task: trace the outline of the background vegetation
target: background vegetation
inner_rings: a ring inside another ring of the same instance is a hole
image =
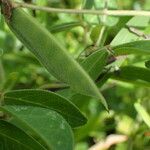
[[[107,143],[108,149],[121,150],[150,150],[150,116],[147,114],[150,114],[150,75],[149,71],[150,65],[150,55],[143,52],[143,55],[138,53],[117,58],[117,61],[106,67],[105,71],[109,70],[110,68],[117,73],[120,67],[129,66],[128,71],[118,78],[115,73],[105,84],[98,82],[98,84],[109,106],[110,111],[108,114],[107,112],[98,101],[81,95],[75,95],[73,98],[68,91],[64,89],[64,85],[55,78],[49,74],[46,70],[27,49],[12,33],[4,22],[4,18],[1,16],[0,29],[0,52],[1,57],[0,68],[0,86],[3,91],[6,91],[22,89],[42,89],[56,92],[72,101],[88,118],[88,123],[82,127],[74,129],[75,141],[75,150],[86,150],[98,143],[107,140],[110,135],[123,135],[117,138],[117,144],[109,147]],[[41,11],[33,11],[28,9],[27,11],[32,15],[56,37],[60,43],[64,45],[68,51],[76,60],[89,55],[95,50],[94,46],[98,47],[102,47],[110,44],[116,46],[125,43],[142,40],[150,34],[150,17],[133,17],[129,16],[119,17],[88,15],[78,15],[59,13],[48,13]],[[44,6],[62,8],[69,8],[78,9],[82,8],[91,9],[104,9],[150,10],[150,0],[108,0],[108,5],[106,8],[104,0],[95,0],[95,2],[83,0],[36,0],[32,1],[28,0],[23,0],[26,2],[33,3],[40,6]],[[141,70],[130,68],[131,66],[145,68],[149,72],[145,73]],[[133,32],[128,28],[132,26],[138,30],[138,31]],[[137,50],[143,43],[137,43]],[[124,142],[119,142],[122,137]],[[150,44],[146,46],[150,49]],[[114,136],[111,140],[115,138]]]

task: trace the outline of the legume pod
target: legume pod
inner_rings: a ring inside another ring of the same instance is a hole
[[[104,106],[107,108],[107,104],[104,98],[101,94],[93,81],[80,65],[67,53],[67,51],[55,37],[48,31],[39,23],[38,23],[36,19],[35,19],[20,8],[13,8],[9,7],[3,3],[2,6],[2,11],[5,16],[8,25],[12,31],[23,44],[32,52],[48,71],[54,76],[58,79],[68,84],[75,91],[79,93],[93,97],[97,99],[100,99]],[[12,11],[10,12],[9,13],[7,8],[11,8],[9,11]]]

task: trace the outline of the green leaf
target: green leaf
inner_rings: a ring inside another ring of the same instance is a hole
[[[130,32],[129,31],[127,28],[122,28],[119,32],[115,37],[111,43],[110,44],[110,45],[115,46],[130,42],[137,40],[138,40],[138,36],[137,35]]]
[[[137,27],[140,28],[144,28],[148,26],[149,24],[150,18],[146,16],[136,16],[134,17],[128,21],[127,26]]]
[[[149,23],[150,19],[149,17],[140,16],[136,16],[134,17],[127,22],[126,25],[127,27],[122,28],[119,32],[115,37],[111,43],[110,45],[113,46],[120,45],[125,43],[134,42],[132,41],[136,41],[140,38],[137,35],[129,31],[128,27],[131,27],[129,26],[133,27],[143,29],[146,27],[147,27],[148,23]]]
[[[121,46],[123,44],[132,42],[137,41],[140,39],[142,38],[138,36],[138,35],[134,33],[129,30],[129,27],[134,27],[141,30],[141,29],[145,29],[145,28],[148,24],[150,20],[150,18],[148,17],[143,17],[144,21],[143,21],[141,16],[136,16],[132,18],[127,22],[125,27],[121,29],[115,37],[110,44],[112,47],[113,50],[113,47],[120,45]],[[125,57],[123,58],[118,58],[116,62],[113,63],[114,67],[115,65],[119,67],[123,64],[122,63],[127,59]],[[117,55],[125,53],[129,53],[131,52],[127,49],[123,50],[123,53],[121,48],[120,50],[119,48],[118,52],[114,50],[116,54]],[[137,53],[137,50],[135,51],[132,50],[132,53]],[[138,51],[139,53],[139,50]]]
[[[90,24],[99,24],[101,23],[106,25],[107,26],[113,26],[119,21],[118,17],[111,16],[107,16],[105,21],[104,17],[105,19],[105,17],[97,15],[84,15],[84,20]],[[93,6],[95,8],[93,9],[101,10],[105,9],[105,2],[106,1],[102,0],[100,3],[99,0],[86,0],[86,2],[84,8],[87,9],[92,9]],[[111,1],[108,1],[108,9],[117,9],[117,1],[115,0]]]
[[[22,10],[19,8],[15,9],[13,9],[13,11],[11,19],[8,23],[8,24],[10,28],[15,34],[30,51],[35,54],[35,55],[48,71],[54,76],[58,79],[70,85],[71,89],[78,93],[85,95],[87,95],[95,98],[96,99],[100,99],[105,108],[108,109],[107,104],[102,95],[93,81],[80,65],[68,54],[66,49],[56,40],[54,36],[45,29],[32,17],[27,14]],[[33,34],[30,33],[35,33]]]
[[[91,15],[83,14],[84,22],[85,20],[88,24],[92,25],[90,24],[95,24],[99,23],[99,19],[100,21],[99,16],[95,15]],[[93,9],[93,8],[95,5],[95,0],[84,0],[83,9]]]
[[[0,120],[0,149],[3,150],[11,150],[9,149],[14,150],[46,150],[43,146],[36,141],[32,137],[28,135],[23,131],[17,127],[15,126],[14,125],[2,120]]]
[[[103,70],[106,64],[109,53],[108,52],[106,49],[103,49],[99,50],[95,52],[86,58],[81,63],[82,66],[87,72],[91,77],[94,81],[95,80],[99,77]],[[91,98],[87,96],[79,94],[75,94],[73,93],[70,99],[70,101],[74,103],[77,107],[81,109],[89,103],[89,101]],[[100,86],[100,85],[101,80],[98,85]]]
[[[13,91],[5,93],[4,96],[5,105],[22,105],[33,106],[37,106],[50,109],[55,111],[61,114],[69,123],[72,127],[77,127],[82,125],[86,123],[87,121],[87,120],[81,113],[77,107],[72,103],[63,97],[62,97],[55,93],[42,90],[19,90],[17,91]]]
[[[146,123],[149,128],[150,128],[150,116],[143,106],[141,104],[137,103],[135,103],[134,106],[136,110],[142,118],[145,123]]]
[[[95,0],[84,0],[84,7],[82,8],[86,9],[89,9],[93,7],[94,3]]]
[[[103,74],[99,77],[101,78],[98,78],[96,82],[98,87],[101,88],[107,81],[111,76],[111,74],[109,72],[109,70],[107,71]]]
[[[107,59],[109,54],[107,50],[106,49],[103,49],[99,50],[95,52],[86,58],[81,63],[82,66],[87,72],[93,80],[95,80],[99,77],[103,70],[107,62]],[[71,102],[73,102],[78,108],[83,109],[81,108],[85,106],[89,103],[90,97],[84,95],[78,94],[73,94],[71,98],[70,97]]]
[[[114,28],[109,28],[108,32],[109,36],[111,36],[115,37],[119,32],[120,30],[121,32],[121,29],[125,27],[126,23],[133,17],[129,16],[123,16],[125,17],[120,17],[118,23],[114,26],[112,27]]]
[[[92,98],[84,95],[78,94],[74,94],[70,97],[70,101],[75,104],[78,108],[84,112],[86,111],[82,110],[85,108],[83,107],[88,107],[88,105],[91,99]]]
[[[150,55],[150,40],[140,40],[142,41],[138,41],[122,44],[123,45],[119,45],[115,47],[113,47],[113,51],[114,50],[116,56],[119,55],[135,54],[137,54],[146,55],[146,54]]]
[[[48,109],[36,107],[26,106],[17,106],[13,105],[15,106],[5,106],[1,107],[1,110],[6,113],[7,113],[12,116],[12,119],[10,121],[23,130],[28,134],[38,140],[40,144],[42,144],[46,149],[51,150],[72,150],[73,148],[73,136],[71,128],[63,117],[56,112]]]
[[[70,23],[65,23],[57,25],[50,27],[49,31],[50,29],[50,32],[55,33],[61,32],[64,31],[69,30],[75,27],[83,25],[80,23],[82,22],[68,22]]]
[[[106,18],[102,15],[101,17],[100,15],[101,20],[105,25],[110,27],[114,26],[118,23],[119,19],[118,17],[114,16],[109,16],[109,14]],[[97,10],[101,10],[105,9],[106,1],[104,0],[102,0],[100,3],[99,0],[95,0],[95,7]],[[114,1],[109,0],[108,2],[107,0],[107,7],[106,5],[107,9],[115,10],[118,9],[117,6],[117,0],[112,0]]]
[[[96,42],[100,34],[101,30],[103,26],[104,25],[98,25],[94,27],[91,32],[90,37],[94,44]]]
[[[150,60],[149,60],[145,62],[145,67],[149,68],[150,70]]]
[[[115,79],[123,80],[134,81],[144,81],[150,83],[150,70],[145,68],[140,67],[128,66],[124,66],[126,67],[121,67],[120,70],[117,71],[112,74],[114,75],[110,76]]]
[[[81,64],[82,66],[88,73],[93,80],[96,80],[100,74],[101,74],[103,70],[105,65],[106,65],[109,53],[108,52],[106,49],[102,49],[100,50],[99,50],[95,52],[86,58]]]

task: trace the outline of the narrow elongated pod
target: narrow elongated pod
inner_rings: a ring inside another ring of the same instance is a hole
[[[66,49],[59,43],[51,33],[41,26],[41,24],[37,22],[34,18],[26,13],[20,8],[16,8],[12,5],[14,4],[9,4],[5,2],[2,1],[2,11],[6,19],[8,25],[12,31],[25,46],[32,52],[48,71],[54,76],[58,79],[66,83],[75,91],[79,93],[93,97],[97,99],[100,99],[104,106],[107,108],[107,106],[106,102],[104,98],[101,94],[93,81],[80,65],[68,54]]]

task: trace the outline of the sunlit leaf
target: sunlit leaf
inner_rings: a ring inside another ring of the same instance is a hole
[[[111,44],[112,46],[116,46],[122,44],[131,42],[136,41],[139,39],[138,35],[135,34],[129,31],[128,27],[134,27],[139,29],[140,28],[145,28],[148,24],[150,20],[150,18],[148,17],[134,16],[136,17],[131,18],[126,24],[127,27],[122,28],[112,41]]]

